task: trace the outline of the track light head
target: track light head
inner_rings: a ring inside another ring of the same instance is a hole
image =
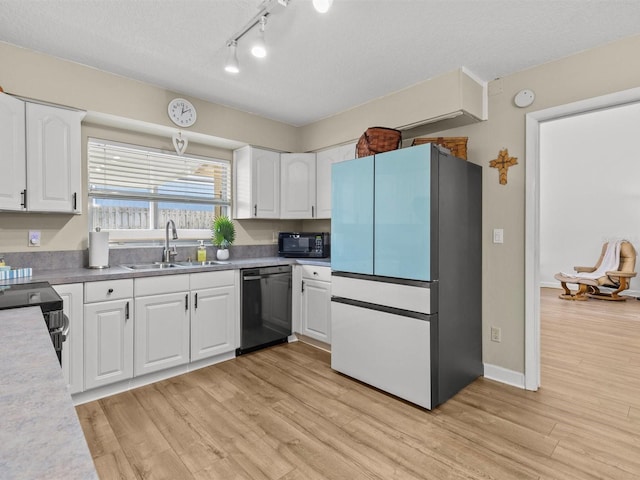
[[[326,13],[330,8],[333,2],[333,0],[313,0],[313,5],[316,10],[320,13]]]
[[[251,52],[254,56],[260,58],[264,58],[267,54],[266,45],[264,36],[266,21],[266,16],[262,16],[260,20],[260,30],[258,38],[252,47]]]
[[[229,50],[227,61],[225,65],[225,71],[229,73],[235,74],[239,73],[239,65],[237,57],[237,42],[238,41],[234,40],[228,44]]]

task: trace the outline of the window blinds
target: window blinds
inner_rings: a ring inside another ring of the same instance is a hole
[[[230,205],[230,194],[231,174],[229,161],[192,156],[184,156],[136,146],[89,139],[88,146],[89,197],[157,201],[169,201],[221,205]]]

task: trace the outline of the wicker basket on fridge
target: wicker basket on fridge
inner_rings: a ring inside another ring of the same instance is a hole
[[[462,159],[467,160],[467,145],[468,137],[431,137],[429,138],[418,138],[414,139],[412,145],[419,145],[427,143],[435,143],[449,149],[454,156]]]
[[[395,129],[383,127],[369,127],[362,135],[356,145],[356,157],[358,158],[397,149],[400,147],[402,136],[401,132]]]

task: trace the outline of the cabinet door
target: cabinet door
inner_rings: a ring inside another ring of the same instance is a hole
[[[373,155],[335,164],[332,167],[332,193],[333,215],[331,224],[332,228],[332,240],[331,253],[333,270],[340,271],[367,274],[373,274],[373,226],[374,170]]]
[[[327,343],[331,343],[331,316],[330,312],[331,304],[330,283],[316,280],[311,280],[302,278],[302,292],[301,311],[302,333],[313,338]]]
[[[27,210],[38,212],[65,212],[78,214],[82,212],[81,185],[81,147],[80,126],[83,113],[38,104],[26,103],[27,167]]]
[[[430,226],[431,212],[431,145],[425,145],[406,149],[402,149],[383,153],[375,156],[375,184],[374,275],[421,280],[431,280],[430,260],[431,256],[431,230]]]
[[[318,152],[316,154],[316,213],[315,217],[321,219],[331,218],[331,168],[333,164],[355,158],[355,143],[350,143]]]
[[[23,191],[26,187],[25,126],[25,107],[23,102],[4,93],[0,93],[0,157],[2,161],[2,175],[0,175],[0,210],[24,210],[22,197]]]
[[[141,297],[135,298],[135,319],[136,317],[134,360],[134,372],[136,376],[188,363],[189,359],[189,294],[185,292]]]
[[[53,287],[62,299],[64,312],[69,320],[69,329],[66,340],[63,344],[62,355],[62,369],[64,378],[70,393],[72,394],[84,391],[84,368],[83,347],[84,337],[83,332],[84,328],[83,311],[83,284],[54,285]]]
[[[117,300],[84,305],[84,345],[84,367],[85,389],[89,389],[131,378],[133,374],[133,320],[130,310],[130,300]]]
[[[292,153],[290,154],[281,154],[280,163],[280,168],[281,174],[280,181],[281,203],[280,218],[302,219],[315,217],[316,185],[316,159],[314,153]]]
[[[279,218],[280,212],[280,153],[259,149],[251,146],[247,146],[233,151],[233,166],[234,188],[233,216],[237,219],[262,218]]]
[[[235,286],[234,285],[198,290],[191,293],[192,300],[191,327],[191,361],[197,360],[232,351],[236,348],[235,334],[236,310]]]
[[[280,153],[253,148],[252,157],[253,183],[252,187],[254,204],[253,205],[254,218],[280,218]]]

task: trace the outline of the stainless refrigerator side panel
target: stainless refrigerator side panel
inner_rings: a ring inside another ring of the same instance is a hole
[[[437,227],[432,229],[438,233],[437,263],[439,284],[438,315],[440,320],[438,327],[439,359],[439,404],[445,401],[484,373],[482,356],[482,169],[478,165],[441,153],[438,163],[438,200]]]

